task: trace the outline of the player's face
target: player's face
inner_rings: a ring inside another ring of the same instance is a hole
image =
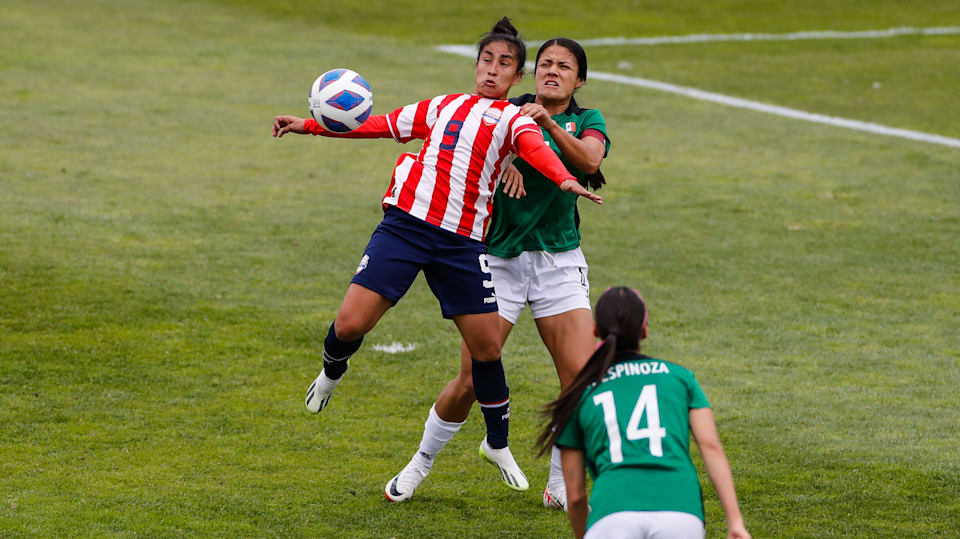
[[[522,75],[519,71],[518,60],[512,48],[509,44],[503,41],[494,41],[484,47],[480,54],[476,67],[476,94],[486,98],[497,99],[505,99],[511,87],[521,81]]]
[[[537,62],[535,73],[536,90],[538,97],[553,101],[563,101],[571,98],[575,90],[583,85],[583,81],[578,78],[578,63],[575,56],[565,47],[558,45],[552,45],[542,52]]]

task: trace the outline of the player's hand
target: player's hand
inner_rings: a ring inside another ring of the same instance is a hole
[[[536,103],[528,103],[521,106],[521,110],[522,114],[529,116],[542,128],[546,128],[550,127],[550,124],[555,123],[549,114],[543,106]]]
[[[751,536],[742,523],[736,523],[728,526],[728,539],[751,539]]]
[[[286,132],[293,132],[299,134],[305,134],[305,120],[302,118],[291,116],[282,115],[275,117],[273,127],[273,136],[278,138],[283,136]]]
[[[560,189],[565,192],[569,192],[589,199],[598,204],[602,204],[602,197],[589,191],[583,187],[574,179],[565,180],[560,186]]]
[[[504,194],[511,198],[520,198],[526,196],[522,174],[510,163],[504,171],[503,175],[504,189]]]

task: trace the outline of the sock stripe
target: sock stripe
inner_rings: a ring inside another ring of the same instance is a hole
[[[324,349],[322,352],[322,356],[325,361],[339,362],[344,361],[350,358],[352,355],[351,353],[343,358],[334,358]]]
[[[478,402],[482,408],[493,408],[502,406],[509,403],[510,400],[509,397],[498,402],[488,403]]]

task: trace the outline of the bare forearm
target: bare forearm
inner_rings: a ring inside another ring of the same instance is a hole
[[[586,529],[586,524],[588,512],[586,499],[582,499],[571,503],[568,499],[567,514],[575,537],[579,539],[584,536]]]
[[[714,486],[726,517],[729,537],[740,539],[745,539],[750,537],[744,526],[735,491],[731,469],[718,434],[712,411],[708,407],[690,410],[690,422],[691,430],[699,448],[709,476]]]
[[[588,508],[586,484],[585,457],[582,451],[566,448],[561,448],[561,461],[564,479],[567,491],[567,514],[576,539],[582,538],[586,531],[586,527]]]
[[[736,494],[731,469],[722,447],[718,445],[712,446],[700,447],[701,452],[707,472],[713,484],[725,514],[728,525],[736,523],[742,523],[743,519],[740,511]]]

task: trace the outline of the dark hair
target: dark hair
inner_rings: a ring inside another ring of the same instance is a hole
[[[587,63],[587,57],[583,48],[577,41],[564,37],[555,37],[543,43],[538,50],[536,57],[535,71],[538,65],[540,57],[547,48],[556,45],[566,48],[575,58],[577,62],[577,77],[582,81],[586,81],[588,72]],[[584,179],[586,180],[589,187],[596,191],[607,182],[599,168],[596,172],[586,175]],[[571,108],[575,110],[580,109],[575,100],[572,96],[570,102]]]
[[[546,419],[546,424],[537,439],[538,455],[542,455],[551,449],[575,411],[582,395],[589,387],[601,379],[614,362],[616,352],[638,350],[646,326],[647,314],[645,303],[639,293],[632,289],[624,287],[614,287],[606,291],[597,302],[595,310],[595,318],[598,332],[602,342],[570,385],[561,392],[557,399],[546,404],[542,412]]]
[[[482,35],[480,40],[477,45],[477,63],[480,59],[480,55],[485,47],[491,43],[499,41],[504,41],[512,48],[517,58],[517,73],[523,73],[524,65],[526,61],[526,46],[524,41],[520,38],[518,30],[515,28],[508,17],[503,17],[496,23],[490,31]]]

